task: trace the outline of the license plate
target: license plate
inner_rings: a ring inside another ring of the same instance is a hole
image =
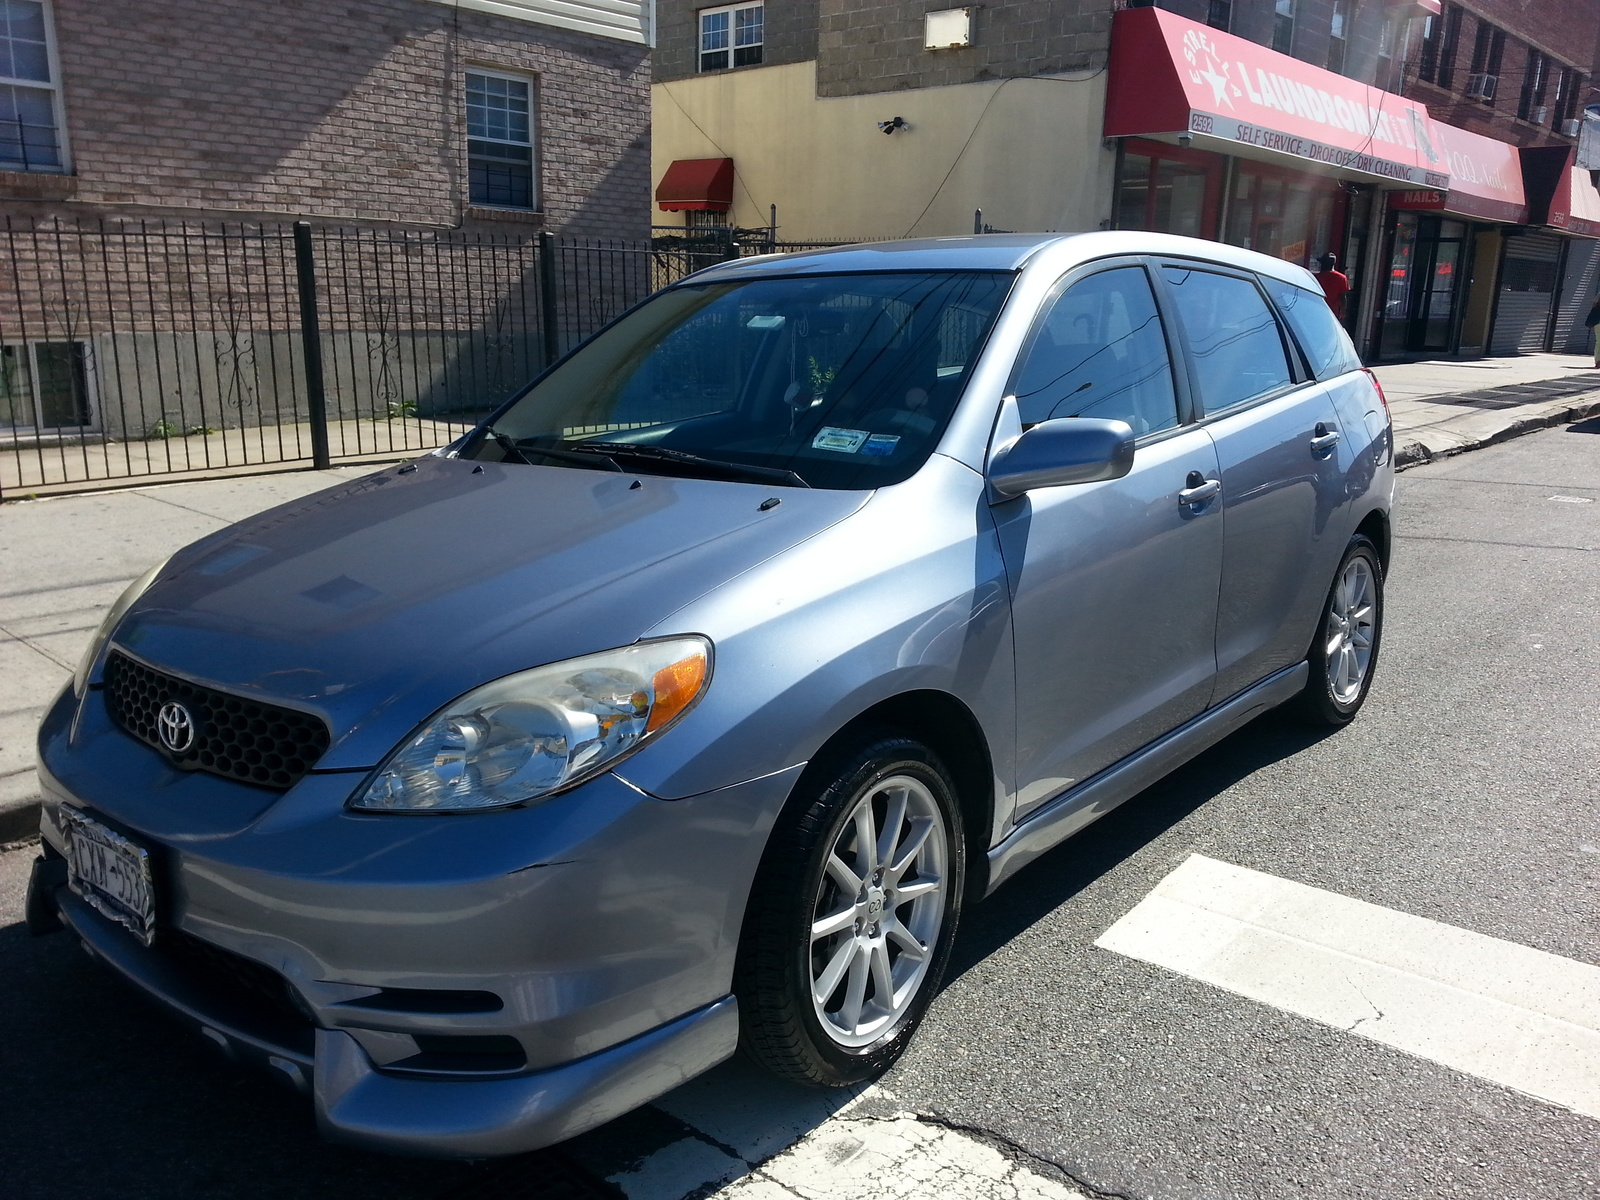
[[[60,811],[66,839],[69,888],[103,915],[130,929],[147,947],[152,943],[154,930],[154,890],[148,852],[125,837],[74,810],[65,808]]]

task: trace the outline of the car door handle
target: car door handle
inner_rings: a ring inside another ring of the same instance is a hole
[[[1325,423],[1318,423],[1315,428],[1309,444],[1311,452],[1318,455],[1331,451],[1335,445],[1339,442],[1341,435],[1338,429],[1330,429]]]
[[[1222,487],[1221,480],[1207,479],[1198,471],[1191,471],[1188,476],[1185,488],[1178,493],[1178,503],[1182,506],[1194,506],[1206,503],[1220,494]]]

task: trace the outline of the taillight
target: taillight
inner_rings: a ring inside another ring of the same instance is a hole
[[[1387,400],[1379,380],[1372,369],[1368,368],[1362,368],[1363,372],[1369,377],[1378,395],[1385,412],[1387,416],[1390,412]]]

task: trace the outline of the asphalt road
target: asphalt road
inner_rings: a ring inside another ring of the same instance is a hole
[[[1258,721],[1040,862],[967,916],[950,979],[907,1058],[883,1082],[892,1099],[868,1100],[866,1110],[909,1110],[1004,1142],[1019,1156],[1059,1168],[1093,1193],[1139,1198],[1586,1197],[1600,1195],[1600,1128],[1594,1120],[1091,945],[1192,852],[1599,965],[1600,701],[1600,420],[1418,468],[1401,475],[1398,543],[1380,669],[1366,712],[1345,732],[1319,737],[1272,716]],[[21,927],[21,885],[31,849],[0,854],[0,1023],[5,1030],[0,1091],[0,1192],[13,1197],[407,1197],[540,1195],[570,1160],[547,1154],[492,1167],[386,1159],[322,1146],[301,1101],[221,1061],[133,999],[64,937],[29,939]],[[572,1152],[599,1170],[668,1117],[650,1111],[588,1136]]]

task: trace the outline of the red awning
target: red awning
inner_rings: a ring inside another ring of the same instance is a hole
[[[1574,165],[1575,151],[1570,147],[1523,148],[1521,155],[1531,212],[1531,223],[1547,225],[1574,235],[1600,238],[1600,194],[1589,171]]]
[[[677,160],[671,163],[656,189],[655,197],[662,211],[701,210],[725,212],[731,208],[733,196],[734,163],[732,158],[710,158],[690,160]]]
[[[1391,208],[1436,210],[1474,219],[1521,224],[1528,221],[1529,209],[1524,189],[1522,161],[1515,146],[1434,121],[1432,131],[1437,144],[1443,149],[1449,169],[1449,190],[1399,191],[1390,195]]]
[[[1185,134],[1225,152],[1265,158],[1293,158],[1412,186],[1440,190],[1449,186],[1447,163],[1425,106],[1153,7],[1121,10],[1114,17],[1105,130],[1107,137]]]

